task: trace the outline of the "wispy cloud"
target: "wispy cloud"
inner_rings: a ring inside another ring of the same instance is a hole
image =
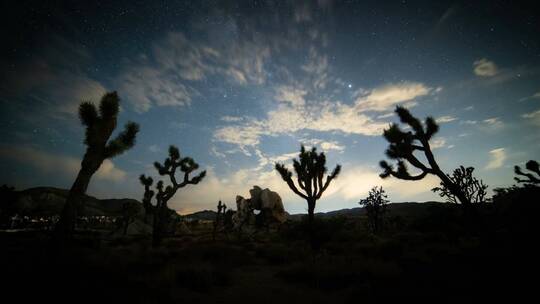
[[[439,123],[446,123],[451,122],[457,120],[457,118],[453,116],[445,115],[447,116],[443,116],[436,118],[436,122]]]
[[[489,155],[490,159],[488,163],[485,168],[486,169],[488,170],[495,169],[502,167],[507,157],[506,152],[504,148],[498,148],[490,151],[489,150]]]
[[[538,126],[540,126],[540,110],[537,110],[532,112],[523,114],[522,117],[526,119],[530,122]]]
[[[404,82],[402,83],[385,85],[366,92],[361,92],[355,102],[357,107],[361,111],[386,111],[393,108],[397,104],[413,100],[416,98],[427,95],[432,89],[421,83],[411,82]]]
[[[237,145],[245,152],[245,147],[257,146],[263,136],[273,136],[286,134],[290,135],[301,130],[307,130],[325,132],[339,131],[345,134],[357,134],[369,136],[379,136],[388,124],[371,116],[370,112],[386,111],[397,104],[414,100],[416,98],[426,96],[432,89],[420,83],[405,82],[396,84],[390,84],[367,91],[363,91],[352,105],[339,102],[317,101],[306,101],[304,97],[305,91],[288,87],[279,87],[276,98],[279,103],[276,109],[268,111],[266,119],[245,118],[242,123],[221,127],[214,132],[214,138],[219,141]]]
[[[478,76],[485,77],[491,77],[496,75],[499,73],[497,65],[492,61],[490,61],[485,58],[481,58],[483,59],[476,60],[473,64],[473,69],[474,73]]]

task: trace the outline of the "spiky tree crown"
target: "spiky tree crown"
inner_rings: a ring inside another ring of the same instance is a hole
[[[189,175],[199,168],[199,166],[191,157],[182,157],[178,148],[171,145],[169,148],[169,157],[166,158],[163,163],[155,162],[154,165],[160,175],[169,177],[171,184],[163,188],[165,184],[161,180],[155,185],[158,191],[157,198],[166,202],[173,196],[178,189],[184,187],[189,184],[197,184],[202,181],[206,174],[205,170],[195,176],[190,178]],[[182,182],[177,181],[176,175],[178,168],[183,173]],[[144,182],[148,182],[148,177],[143,180],[141,176],[141,182],[146,186]]]
[[[400,179],[411,180],[419,180],[425,177],[429,173],[434,173],[438,170],[438,166],[434,161],[429,142],[430,139],[438,132],[439,128],[435,121],[432,117],[428,117],[423,124],[405,108],[397,106],[395,111],[401,122],[409,126],[413,130],[405,132],[396,124],[392,124],[388,129],[384,130],[383,136],[389,142],[389,146],[386,151],[386,154],[389,158],[398,160],[396,171],[393,166],[385,161],[381,161],[380,166],[385,170],[380,175],[383,179],[391,175]],[[417,159],[413,152],[422,150],[428,160],[429,166],[425,165]],[[419,175],[413,176],[409,173],[405,160],[422,171]]]
[[[482,180],[476,179],[473,175],[474,167],[468,167],[460,166],[459,168],[455,169],[451,175],[447,175],[454,185],[458,187],[471,203],[482,203],[486,201],[487,190],[488,186],[484,184]],[[439,187],[434,187],[431,191],[439,193],[439,197],[446,197],[447,201],[453,203],[458,203],[459,200],[447,185],[441,182]]]
[[[522,179],[518,177],[513,178],[519,183],[532,184],[540,184],[540,168],[539,163],[533,160],[529,160],[526,164],[526,169],[531,172],[530,173],[526,172],[523,172],[521,168],[519,166],[515,166],[514,169],[515,174],[517,175],[526,177],[526,179]]]
[[[284,164],[276,163],[275,168],[279,173],[283,179],[295,193],[305,199],[319,199],[324,191],[326,190],[332,180],[338,176],[342,167],[338,164],[334,169],[331,174],[326,177],[326,181],[322,182],[327,171],[326,164],[326,157],[324,153],[325,152],[317,153],[315,146],[310,151],[306,151],[305,147],[302,144],[299,156],[299,158],[293,160],[293,167],[297,177],[298,186],[304,191],[304,193],[300,192],[292,180],[292,172],[287,169]]]
[[[79,117],[83,125],[86,126],[85,139],[84,143],[91,149],[103,151],[101,157],[104,159],[114,157],[133,147],[135,143],[136,135],[139,130],[139,125],[133,122],[129,122],[125,125],[124,130],[117,135],[115,139],[109,140],[109,139],[116,126],[120,100],[116,92],[109,92],[102,97],[99,106],[99,111],[93,103],[89,102],[84,102],[79,105]]]

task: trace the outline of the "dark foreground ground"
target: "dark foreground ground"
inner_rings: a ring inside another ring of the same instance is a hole
[[[67,248],[60,249],[51,245],[48,232],[0,233],[2,297],[24,303],[35,300],[46,301],[145,303],[280,303],[364,303],[385,302],[413,298],[434,303],[451,303],[484,302],[511,297],[512,303],[536,293],[538,273],[535,268],[537,258],[537,201],[503,207],[490,205],[480,209],[474,220],[466,219],[458,206],[444,204],[429,208],[423,216],[389,217],[384,233],[375,235],[367,231],[364,217],[336,217],[318,221],[316,230],[320,248],[313,250],[305,240],[306,228],[303,222],[288,223],[278,231],[258,233],[252,237],[222,234],[212,242],[210,225],[193,227],[191,234],[169,238],[161,248],[152,249],[148,237],[121,237],[111,238],[97,232],[79,232],[75,243]]]

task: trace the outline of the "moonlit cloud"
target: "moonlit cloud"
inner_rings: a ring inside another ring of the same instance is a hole
[[[538,110],[528,113],[522,115],[522,117],[526,119],[533,124],[540,126],[540,110]]]
[[[493,117],[493,118],[486,119],[482,121],[484,123],[489,126],[493,128],[499,128],[503,126],[503,122],[497,117]]]
[[[488,163],[485,168],[485,169],[490,170],[500,168],[503,166],[505,161],[507,157],[506,152],[504,148],[499,148],[489,151],[489,155],[490,159]]]
[[[439,138],[435,138],[431,141],[430,145],[432,149],[438,149],[446,146],[446,139],[441,137],[437,137]]]
[[[457,120],[457,118],[452,116],[450,116],[446,115],[448,116],[443,116],[436,118],[436,122],[439,123],[446,123],[451,122]]]
[[[427,95],[432,89],[421,83],[409,82],[402,82],[404,83],[386,85],[379,87],[360,95],[355,102],[359,110],[364,111],[386,111],[393,108],[397,104],[413,100],[416,98]]]
[[[478,76],[485,77],[490,77],[494,76],[498,74],[498,68],[495,63],[485,58],[481,58],[483,59],[476,60],[473,64],[474,69],[474,73]]]
[[[292,133],[302,130],[308,130],[324,132],[338,131],[348,134],[359,134],[369,136],[377,136],[382,134],[383,129],[387,127],[388,123],[376,120],[364,112],[377,111],[385,111],[400,103],[410,101],[416,98],[424,96],[432,90],[421,83],[403,82],[405,83],[385,85],[369,91],[362,92],[353,105],[337,102],[311,102],[307,104],[305,100],[306,91],[287,87],[279,87],[277,91],[276,100],[284,103],[278,105],[277,109],[269,111],[266,119],[260,120],[251,119],[238,125],[226,126],[219,129],[214,133],[214,138],[220,141],[245,147],[258,145],[261,141],[261,137]]]

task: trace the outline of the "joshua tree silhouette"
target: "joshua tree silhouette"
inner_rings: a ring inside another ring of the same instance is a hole
[[[460,166],[459,168],[455,169],[452,175],[447,175],[452,182],[459,187],[466,197],[471,203],[482,203],[486,201],[486,197],[487,193],[486,190],[488,186],[484,184],[482,180],[476,179],[472,174],[474,170],[474,167],[468,167]],[[433,192],[438,192],[440,197],[446,197],[448,202],[454,203],[458,203],[458,199],[446,186],[442,181],[439,186],[432,189]]]
[[[162,180],[158,181],[156,185],[157,192],[156,196],[156,204],[154,208],[153,227],[153,245],[156,246],[160,245],[167,225],[167,216],[169,215],[167,203],[175,194],[177,190],[190,184],[194,185],[202,181],[206,174],[206,171],[202,171],[196,176],[191,178],[188,176],[200,167],[191,157],[181,157],[179,149],[171,145],[169,148],[169,157],[164,160],[163,164],[155,161],[154,165],[158,172],[162,176],[167,176],[172,184],[165,187]],[[152,177],[146,177],[144,174],[140,176],[140,180],[145,189],[144,198],[149,204],[155,192],[149,189],[153,182]],[[179,183],[176,178],[176,174],[178,167],[183,174],[183,180]]]
[[[424,125],[405,108],[398,106],[395,111],[401,122],[408,125],[412,130],[407,132],[402,131],[397,124],[392,124],[389,128],[385,130],[383,135],[389,144],[386,154],[390,159],[394,159],[398,161],[396,170],[384,160],[380,162],[380,166],[383,168],[384,172],[379,175],[383,178],[391,176],[405,180],[421,180],[429,174],[435,175],[439,178],[450,193],[456,197],[464,206],[469,206],[471,202],[459,186],[452,181],[440,168],[435,159],[430,146],[429,141],[438,131],[439,127],[432,117],[427,117],[425,121]],[[408,170],[405,161],[422,171],[417,175],[411,175]],[[414,154],[415,151],[422,151],[427,160],[427,164],[422,163]]]
[[[315,146],[308,152],[302,144],[298,159],[293,159],[293,167],[297,177],[297,182],[300,189],[304,191],[304,194],[297,188],[292,178],[292,172],[287,169],[284,164],[276,163],[275,168],[293,192],[307,201],[308,207],[308,220],[311,238],[313,242],[313,231],[314,212],[317,200],[320,199],[323,193],[328,187],[333,179],[339,175],[341,168],[340,164],[336,166],[330,175],[327,175],[325,182],[324,177],[327,171],[326,164],[326,157],[324,152],[317,153]]]
[[[88,147],[81,163],[81,168],[71,188],[59,221],[56,226],[56,231],[59,236],[64,239],[71,238],[75,227],[77,216],[77,212],[81,205],[83,196],[86,192],[92,176],[99,168],[105,159],[109,159],[121,154],[134,146],[136,137],[139,130],[139,125],[133,122],[129,122],[125,125],[124,130],[117,135],[115,139],[109,140],[109,139],[116,127],[120,100],[116,92],[111,92],[105,94],[101,99],[99,106],[99,111],[93,103],[89,102],[84,102],[79,105],[79,117],[82,123],[86,128],[84,144]]]
[[[540,184],[540,170],[538,162],[537,162],[533,160],[529,160],[526,164],[525,168],[532,173],[523,172],[521,168],[519,166],[515,166],[514,169],[515,174],[518,175],[526,177],[528,179],[522,179],[518,177],[513,178],[519,183],[529,184],[536,185]]]
[[[365,208],[368,219],[368,223],[371,230],[375,234],[379,232],[383,227],[384,220],[384,216],[387,211],[387,207],[388,203],[387,196],[381,185],[379,188],[375,186],[369,192],[367,198],[359,200],[359,205]]]

